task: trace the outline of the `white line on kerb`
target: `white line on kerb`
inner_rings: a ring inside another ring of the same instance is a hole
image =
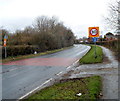
[[[18,101],[19,101],[19,100],[24,98],[38,89],[52,80],[52,78],[50,78],[50,79],[46,81],[42,84],[36,88],[26,94],[18,99]]]

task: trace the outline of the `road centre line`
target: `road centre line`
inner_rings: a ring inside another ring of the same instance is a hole
[[[20,68],[16,68],[8,70],[5,71],[0,73],[1,74],[8,72],[10,72],[21,68],[23,67],[18,67]]]
[[[19,69],[17,68],[13,68],[15,69],[10,69],[9,72]]]
[[[19,74],[17,73],[14,74],[8,77],[9,78],[15,77],[15,76]],[[5,80],[7,78],[2,78],[2,80]]]

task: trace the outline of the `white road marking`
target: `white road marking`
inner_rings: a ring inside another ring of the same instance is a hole
[[[23,67],[18,67],[20,68],[16,68],[8,70],[4,72],[0,72],[0,74],[13,71],[19,69]],[[86,51],[87,50],[89,50],[90,46],[87,46],[87,49],[86,49],[82,51],[77,54],[78,55]],[[73,66],[76,62],[78,62],[77,60],[74,64],[73,62]],[[85,52],[84,56],[86,54]],[[77,47],[79,47],[78,45]]]
[[[13,74],[7,78],[10,78],[14,77],[18,75],[18,73],[14,73],[16,74]],[[3,78],[3,80],[6,79],[6,78]]]
[[[42,84],[36,88],[26,94],[18,99],[18,101],[26,97],[38,89],[52,80],[52,78],[50,78],[50,79],[46,81]]]
[[[72,65],[75,65],[79,60],[80,59],[76,60],[71,66],[69,66],[65,69],[69,69],[73,66]]]
[[[0,74],[13,71],[19,69],[23,67],[18,67],[20,68],[15,68],[7,70],[1,73]]]
[[[63,73],[62,71],[57,74],[55,75],[59,75]]]
[[[88,48],[82,51],[77,54],[78,55],[85,52],[86,51],[90,49]]]
[[[17,69],[20,69],[18,68],[13,68],[15,69],[11,69],[8,71],[13,71]]]
[[[84,50],[78,53],[79,54],[85,52],[82,57],[89,51],[91,47],[90,46],[87,46],[87,49]],[[70,66],[67,67],[66,69],[70,69],[72,65],[74,65],[79,62],[79,61],[81,58],[77,60]],[[86,51],[86,52],[85,51]]]
[[[75,65],[79,60],[79,59],[75,61],[72,65]]]
[[[52,78],[50,78],[50,79],[46,81],[42,84],[34,89],[23,96],[18,99],[18,100],[22,99],[26,97],[32,93],[40,88],[52,80]],[[84,51],[90,50],[88,49],[90,48],[86,49],[85,50],[78,53],[77,55],[80,55],[78,54],[85,52],[85,54],[87,53]],[[79,60],[79,59],[73,63],[73,65],[77,63]],[[59,75],[63,73],[62,71],[57,74],[58,75]],[[71,68],[71,66],[68,66],[67,69]],[[10,71],[16,70],[14,69],[18,69],[16,68],[11,70]]]
[[[67,69],[71,68],[71,66],[68,66]]]
[[[79,58],[76,62],[75,60],[75,65],[78,61],[79,63]]]

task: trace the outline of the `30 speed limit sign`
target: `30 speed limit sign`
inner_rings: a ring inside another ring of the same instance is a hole
[[[89,37],[99,37],[99,27],[89,27]]]

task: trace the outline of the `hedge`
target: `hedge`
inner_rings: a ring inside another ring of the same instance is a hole
[[[41,52],[41,50],[38,46],[24,45],[20,46],[22,45],[19,45],[15,46],[7,46],[6,49],[7,53],[7,57],[12,57],[20,55],[33,54],[35,51],[40,52]],[[2,47],[2,58],[5,58],[5,47]]]

